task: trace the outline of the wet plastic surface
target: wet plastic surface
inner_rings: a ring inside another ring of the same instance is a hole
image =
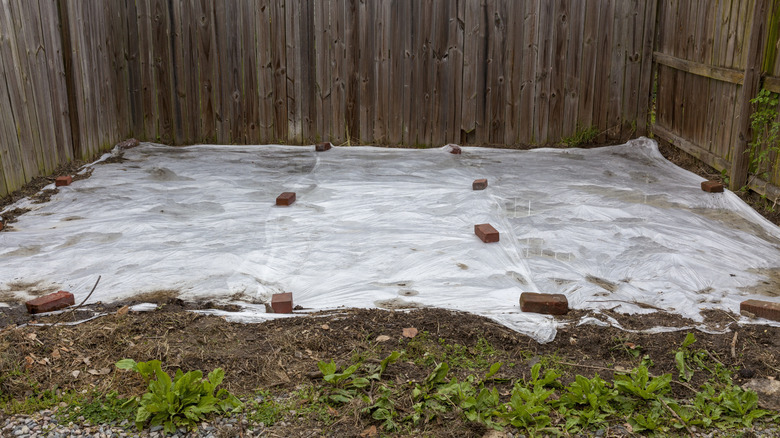
[[[257,320],[274,316],[263,312],[273,293],[293,292],[295,304],[310,310],[356,307],[408,308],[434,306],[482,314],[544,342],[555,337],[555,321],[551,316],[520,313],[520,292],[563,293],[573,309],[618,307],[618,311],[646,313],[657,307],[701,321],[701,309],[716,308],[739,312],[739,302],[748,298],[779,300],[757,293],[780,264],[780,229],[762,218],[732,193],[704,193],[699,186],[703,179],[664,160],[651,140],[641,138],[625,145],[594,149],[543,149],[519,151],[464,147],[461,155],[449,154],[447,148],[419,150],[337,146],[326,153],[315,153],[313,146],[210,146],[170,147],[146,143],[124,152],[125,162],[95,165],[92,176],[63,188],[45,205],[22,201],[13,206],[33,209],[0,235],[0,292],[27,299],[30,286],[70,290],[80,303],[101,274],[101,284],[89,300],[109,302],[159,290],[177,290],[182,299],[228,301],[244,305],[244,312],[232,314],[232,319]],[[499,243],[484,244],[474,233],[474,224],[490,223],[502,234]],[[296,191],[298,200],[288,208],[275,206],[277,195]],[[473,180],[487,177],[491,184],[483,191],[472,191]]]

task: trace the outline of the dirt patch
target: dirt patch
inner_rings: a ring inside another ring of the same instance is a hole
[[[141,293],[133,297],[133,301],[160,304],[171,302],[171,300],[178,298],[180,292],[176,290],[158,290],[149,292]]]
[[[749,270],[749,271],[766,277],[766,279],[760,281],[756,284],[752,286],[740,288],[742,290],[749,293],[772,297],[776,297],[780,296],[780,267],[770,268],[766,269],[762,268]]]
[[[387,368],[387,379],[401,385],[422,381],[430,371],[425,354],[431,354],[431,361],[441,360],[452,345],[464,361],[487,353],[489,361],[504,362],[499,377],[507,382],[499,391],[510,390],[512,380],[529,377],[531,366],[543,358],[556,358],[551,363],[563,372],[562,383],[572,382],[576,374],[612,379],[615,372],[635,367],[644,356],[652,360],[651,374],[677,373],[673,351],[682,344],[688,330],[654,334],[634,333],[592,324],[576,325],[581,317],[595,315],[577,310],[562,320],[572,322],[560,329],[555,341],[544,345],[481,316],[432,308],[407,311],[387,311],[375,309],[347,309],[268,321],[260,324],[228,323],[222,318],[191,313],[167,305],[150,312],[109,315],[75,326],[11,328],[0,331],[0,373],[10,377],[0,380],[0,393],[23,399],[33,380],[40,388],[117,390],[122,394],[139,395],[146,386],[138,375],[118,372],[113,364],[120,359],[161,360],[170,373],[177,368],[208,371],[221,366],[226,372],[225,387],[240,395],[252,395],[256,389],[269,389],[279,396],[319,379],[317,362],[331,359],[342,365],[354,362],[358,356],[370,361],[387,356],[390,352],[404,350],[408,358]],[[732,323],[735,316],[711,311],[707,324],[724,326],[722,334],[695,331],[697,348],[706,349],[713,358],[729,367],[741,367],[749,377],[780,377],[780,328],[756,325],[742,326]],[[634,330],[658,325],[688,327],[692,322],[670,314],[631,316],[614,313],[606,313]],[[340,421],[326,429],[337,430],[344,436],[358,436],[370,420],[356,415],[348,421]],[[296,423],[275,426],[266,432],[286,437],[291,429],[311,431],[324,426],[303,416]],[[671,386],[675,397],[692,398],[691,390],[704,382],[705,373],[697,373],[690,382]],[[445,424],[434,426],[431,436],[479,436],[485,431],[473,431],[463,424],[464,429],[455,434]],[[413,340],[402,335],[403,328],[414,327],[420,332]],[[92,375],[89,370],[111,370],[106,375]],[[26,371],[22,378],[8,372],[13,369]],[[376,340],[381,334],[390,338],[382,342]],[[737,384],[744,379],[735,374]]]

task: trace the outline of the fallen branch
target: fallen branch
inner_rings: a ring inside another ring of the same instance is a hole
[[[731,344],[731,355],[733,359],[736,359],[736,345],[738,337],[738,332],[736,331],[735,330],[734,335]]]
[[[79,305],[72,308],[67,312],[63,313],[55,322],[49,325],[44,326],[44,330],[55,326],[59,323],[65,319],[65,316],[73,314],[77,310],[82,307],[95,291],[99,283],[101,276],[99,276],[95,284],[90,292],[87,296]]]
[[[688,426],[670,406],[660,397],[656,398],[661,402],[664,407],[683,425],[688,432],[691,437],[695,436],[694,435],[690,428]]]

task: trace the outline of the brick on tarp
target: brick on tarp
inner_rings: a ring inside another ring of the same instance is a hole
[[[49,312],[61,309],[75,304],[74,295],[66,291],[58,291],[58,292],[39,297],[26,302],[26,307],[29,313],[33,314]]]
[[[488,184],[488,183],[487,179],[476,179],[478,180],[474,180],[472,186],[473,190],[483,190],[487,188]]]
[[[485,243],[491,243],[499,241],[499,233],[492,225],[488,224],[479,224],[474,226],[474,231],[477,236]]]
[[[276,313],[293,313],[293,300],[292,293],[279,293],[277,294],[273,294],[271,302],[271,306],[275,314]]]
[[[55,181],[55,186],[57,187],[70,185],[72,182],[72,176],[67,175],[69,176],[61,176],[56,178]]]
[[[276,205],[281,206],[288,206],[294,203],[296,199],[296,194],[293,192],[284,192],[278,196],[276,200]]]
[[[705,181],[701,183],[701,189],[706,192],[715,193],[720,193],[724,191],[724,187],[723,184],[717,181]]]
[[[755,316],[771,320],[780,322],[780,303],[758,300],[751,299],[741,302],[740,307],[740,312],[746,312]]]
[[[561,294],[549,294],[541,293],[523,292],[520,298],[520,307],[523,312],[528,312],[545,314],[558,315],[566,314],[569,310],[568,305],[568,301],[565,295]]]
[[[320,152],[322,152],[327,151],[331,149],[332,145],[330,142],[323,142],[315,145],[315,151]]]

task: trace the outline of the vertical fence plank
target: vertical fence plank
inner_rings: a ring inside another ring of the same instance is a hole
[[[535,88],[537,83],[539,50],[539,17],[540,0],[524,1],[523,24],[523,38],[522,57],[523,61],[521,77],[520,96],[520,117],[518,133],[518,143],[532,144],[536,142],[535,131],[536,110],[535,99]]]
[[[0,109],[5,116],[0,118],[0,163],[3,174],[0,183],[0,198],[4,197],[14,190],[20,187],[34,175],[28,177],[25,173],[25,162],[21,152],[20,138],[17,134],[17,117],[16,113],[19,109],[9,93],[8,87],[0,87]],[[8,41],[4,31],[0,28],[0,80],[7,81],[10,75],[6,70],[6,62],[11,59],[6,56]],[[0,15],[0,23],[5,23],[4,16]]]
[[[286,45],[286,25],[285,0],[272,0],[271,37],[272,35],[272,50],[274,77],[274,133],[277,143],[282,143],[286,142],[288,137],[287,104],[287,68]]]
[[[331,52],[330,48],[331,34],[329,15],[329,0],[314,0],[314,15],[313,20],[316,58],[315,71],[316,93],[314,107],[313,133],[319,141],[329,141],[332,127],[330,102],[331,94]]]
[[[258,84],[258,77],[259,73],[257,55],[256,37],[258,30],[265,28],[256,21],[256,0],[243,0],[240,4],[241,35],[240,36],[242,48],[241,55],[243,83],[242,97],[240,114],[245,133],[244,142],[248,144],[258,144],[260,137],[260,120],[259,113],[261,104],[260,97],[260,90]]]
[[[565,99],[565,84],[566,76],[569,72],[565,69],[568,53],[570,12],[568,0],[556,0],[552,29],[553,33],[552,40],[553,53],[549,97],[549,120],[547,136],[549,142],[560,142],[564,121]]]
[[[346,59],[345,2],[338,0],[331,0],[330,5],[333,33],[331,36],[332,42],[332,90],[331,104],[332,118],[331,141],[337,144],[342,144],[347,140],[346,135],[346,98],[347,74],[345,64]]]
[[[302,64],[300,32],[302,3],[297,1],[292,1],[285,4],[286,40],[287,73],[286,82],[288,137],[288,141],[294,144],[302,144],[302,139],[302,85],[301,72]]]
[[[507,75],[506,74],[506,62],[505,58],[507,41],[507,25],[506,3],[501,1],[487,3],[488,8],[486,12],[488,37],[488,58],[487,87],[485,95],[487,141],[492,144],[503,143],[505,134],[505,108]]]
[[[594,101],[596,97],[595,92],[597,61],[597,52],[599,45],[599,41],[598,37],[600,9],[601,2],[598,0],[586,0],[585,5],[584,22],[581,53],[582,62],[578,84],[579,94],[579,98],[577,112],[577,121],[583,129],[588,129],[595,126],[593,112]]]
[[[390,4],[390,15],[386,24],[388,32],[392,29],[389,45],[391,49],[388,54],[390,66],[388,74],[387,91],[388,107],[386,117],[386,132],[388,144],[399,144],[403,141],[402,136],[404,123],[403,106],[405,89],[404,76],[404,66],[405,56],[403,43],[405,36],[403,29],[407,17],[402,14],[406,11],[407,3],[403,0],[395,0],[386,2]]]
[[[585,1],[580,1],[571,3],[571,8],[569,12],[569,32],[568,51],[565,69],[566,72],[563,93],[564,105],[563,120],[561,122],[561,137],[565,137],[573,135],[578,128],[577,123],[580,94],[580,83],[579,78],[582,76],[583,52],[580,48],[583,46],[583,39],[585,20]]]
[[[401,18],[402,47],[400,56],[401,70],[402,74],[399,77],[403,88],[401,93],[402,101],[401,141],[408,146],[412,145],[413,141],[411,137],[411,128],[413,113],[413,77],[412,73],[416,59],[416,53],[413,47],[413,39],[412,32],[414,28],[415,15],[414,14],[414,0],[398,0],[401,4],[401,9],[399,15]]]
[[[375,62],[374,55],[374,45],[376,30],[371,23],[374,12],[375,1],[368,2],[360,1],[358,7],[358,29],[360,49],[357,65],[359,72],[359,110],[360,130],[359,139],[362,144],[370,144],[372,140],[373,129],[375,116],[374,99],[374,71],[373,66]]]
[[[484,48],[485,29],[482,9],[478,0],[463,0],[465,4],[465,29],[463,75],[462,110],[462,116],[461,129],[467,134],[464,143],[474,143],[477,127],[477,101],[482,81],[480,75],[484,70],[484,64],[481,59]]]
[[[273,142],[274,100],[273,82],[274,78],[273,59],[271,55],[272,41],[270,30],[273,23],[271,19],[272,7],[271,0],[258,0],[256,5],[257,39],[258,88],[260,101],[259,114],[259,141],[263,143]]]
[[[537,143],[546,143],[551,140],[547,137],[548,132],[550,100],[552,68],[553,68],[553,55],[554,43],[552,37],[554,26],[554,1],[541,1],[539,21],[539,50],[537,54],[537,66],[535,91],[536,95],[535,102],[535,130],[534,137]]]
[[[646,0],[645,13],[643,29],[641,58],[639,96],[637,106],[637,135],[647,135],[648,115],[650,111],[653,75],[655,71],[653,67],[653,53],[655,38],[656,24],[658,1],[654,0]]]

